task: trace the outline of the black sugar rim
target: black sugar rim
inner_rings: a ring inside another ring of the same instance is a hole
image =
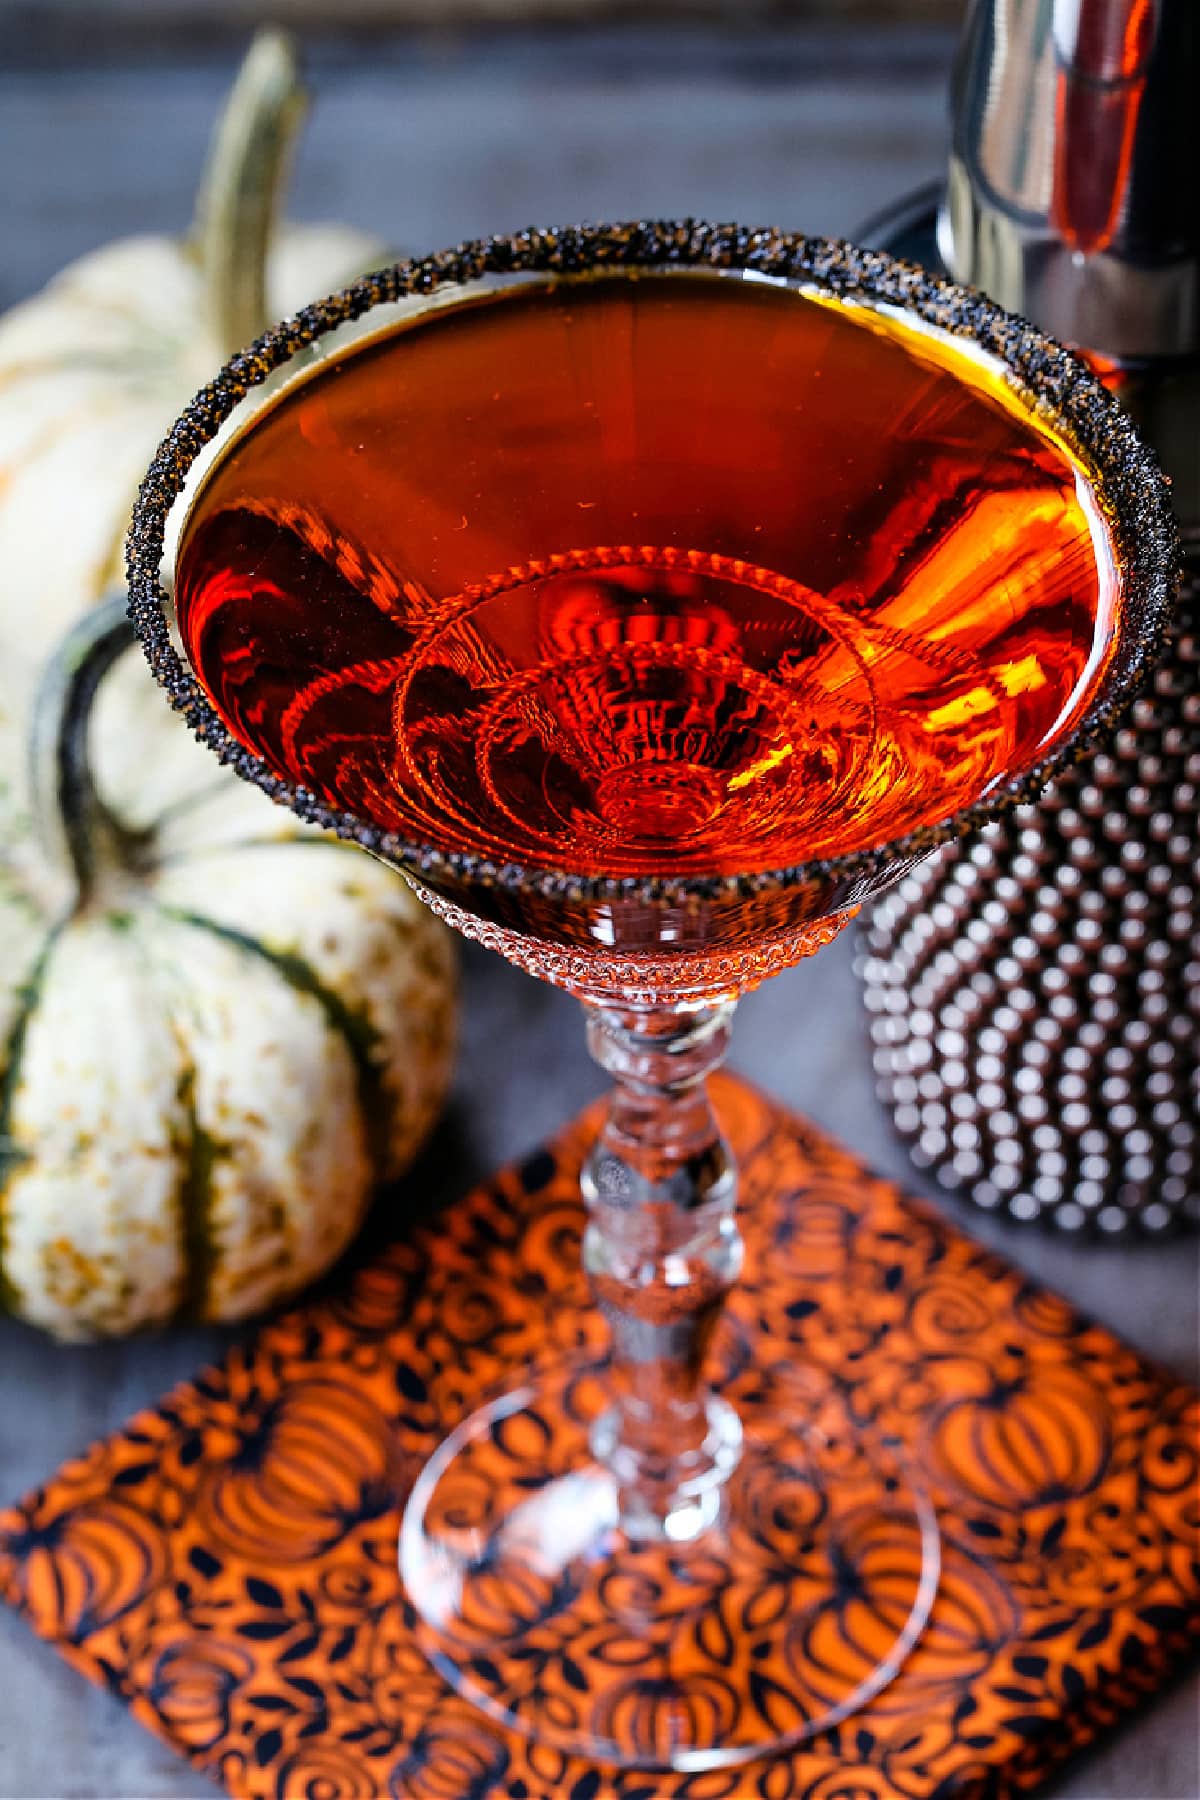
[[[479,241],[377,271],[280,322],[231,359],[195,397],[164,439],[140,487],[127,543],[129,611],[154,675],[197,736],[241,776],[299,815],[429,880],[530,892],[558,901],[671,901],[735,899],[817,883],[851,890],[1036,798],[1055,772],[1081,759],[1108,735],[1136,695],[1160,651],[1179,577],[1179,537],[1159,465],[1118,404],[1084,363],[1055,340],[976,293],[909,263],[841,241],[686,220],[526,230]],[[775,870],[727,875],[599,876],[488,859],[416,843],[321,801],[311,790],[285,781],[231,734],[171,645],[167,596],[159,581],[167,519],[196,458],[244,396],[296,353],[374,307],[496,274],[578,275],[606,268],[742,270],[815,285],[836,296],[898,306],[933,327],[974,342],[1009,369],[1033,412],[1061,431],[1097,476],[1123,578],[1125,625],[1094,703],[1072,730],[1024,774],[943,820],[864,851]]]

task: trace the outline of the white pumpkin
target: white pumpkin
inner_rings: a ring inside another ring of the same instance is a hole
[[[276,226],[283,178],[305,105],[293,44],[281,33],[264,31],[252,45],[215,131],[191,233],[185,239],[143,236],[108,245],[67,268],[44,290],[0,319],[0,832],[7,837],[25,808],[19,761],[41,663],[79,612],[123,581],[122,545],[138,483],[170,422],[222,362],[273,320],[389,258],[379,241],[342,225]],[[156,694],[152,704],[140,702],[147,730],[187,737]],[[144,764],[148,747],[140,741],[137,760]]]
[[[199,780],[174,789],[170,805],[119,820],[97,795],[86,746],[93,701],[132,637],[121,594],[81,619],[49,666],[36,711],[32,759],[41,844],[21,835],[0,852],[0,1303],[64,1339],[109,1335],[176,1318],[238,1319],[294,1293],[330,1264],[352,1238],[375,1181],[406,1164],[438,1113],[450,1074],[454,1017],[453,950],[448,936],[394,872],[334,838],[303,831],[261,795],[222,770],[180,730]],[[147,791],[158,790],[153,756],[145,767]]]

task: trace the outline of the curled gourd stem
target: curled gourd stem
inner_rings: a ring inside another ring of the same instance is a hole
[[[293,40],[280,30],[267,29],[256,34],[213,133],[192,227],[191,244],[201,268],[206,322],[222,355],[229,355],[249,344],[268,324],[267,261],[292,150],[308,104]]]
[[[70,870],[77,886],[77,905],[83,907],[95,895],[106,873],[129,868],[142,836],[122,824],[101,799],[93,778],[89,746],[89,731],[95,697],[108,670],[136,640],[123,592],[115,592],[84,614],[69,632],[45,667],[34,705],[30,742],[31,788],[38,829],[47,854],[56,865]]]

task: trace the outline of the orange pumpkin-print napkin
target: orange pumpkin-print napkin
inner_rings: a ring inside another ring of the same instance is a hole
[[[268,1324],[252,1346],[180,1389],[0,1518],[0,1577],[6,1597],[83,1672],[121,1696],[148,1727],[247,1800],[912,1800],[993,1800],[1035,1787],[1050,1769],[1149,1696],[1200,1637],[1200,1447],[1196,1397],[997,1258],[867,1173],[851,1154],[731,1077],[721,1077],[714,1093],[741,1160],[748,1271],[728,1325],[752,1356],[758,1341],[840,1378],[856,1411],[905,1440],[923,1464],[941,1515],[944,1569],[931,1622],[897,1679],[855,1717],[787,1758],[700,1777],[605,1771],[513,1737],[452,1695],[415,1647],[396,1567],[398,1507],[417,1467],[463,1410],[534,1361],[596,1339],[578,1262],[578,1167],[596,1115],[577,1120],[553,1146],[499,1176],[355,1275],[344,1292]]]

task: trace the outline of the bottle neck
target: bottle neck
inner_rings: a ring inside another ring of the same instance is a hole
[[[1193,202],[1192,173],[1200,160],[1200,111],[1195,104],[1200,58],[1195,0],[1074,0],[1074,4],[1011,9],[1000,0],[974,0],[954,69],[952,150],[939,230],[940,254],[953,275],[1066,341],[1123,362],[1200,353],[1200,216]]]

